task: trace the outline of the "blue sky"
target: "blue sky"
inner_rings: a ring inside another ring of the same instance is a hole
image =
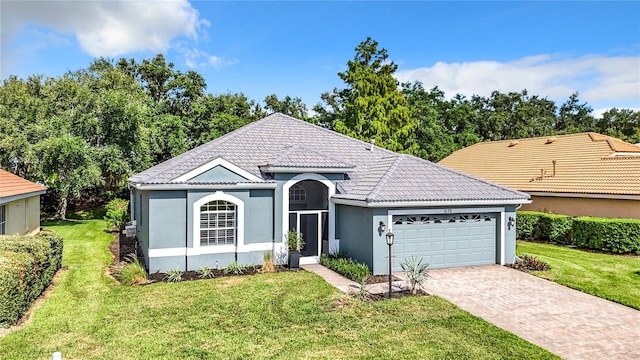
[[[0,25],[2,44],[0,78],[40,74],[58,76],[68,71],[87,67],[95,57],[145,59],[161,52],[183,72],[192,69],[204,75],[210,93],[241,92],[258,101],[270,94],[298,96],[310,107],[317,103],[321,93],[343,85],[336,73],[344,70],[358,43],[370,36],[388,50],[391,60],[398,64],[397,78],[402,81],[422,81],[427,89],[437,85],[450,97],[456,94],[488,96],[494,89],[505,92],[526,89],[531,93],[563,103],[574,90],[598,113],[609,107],[640,109],[640,2],[392,2],[336,1],[302,2],[146,1],[1,1],[0,6]]]

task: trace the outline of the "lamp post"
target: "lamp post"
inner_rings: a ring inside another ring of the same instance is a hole
[[[389,290],[388,297],[391,298],[392,294],[392,253],[391,246],[393,245],[394,239],[394,235],[390,230],[386,235],[386,240],[388,247],[389,269]]]

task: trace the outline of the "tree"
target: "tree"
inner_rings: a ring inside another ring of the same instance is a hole
[[[60,137],[53,137],[37,143],[35,151],[37,155],[40,172],[39,177],[42,182],[57,193],[59,201],[55,217],[59,219],[65,219],[67,206],[70,201],[79,197],[82,191],[101,184],[102,180],[100,168],[93,157],[93,151],[81,137],[65,135]]]
[[[307,107],[299,97],[292,98],[288,96],[281,100],[277,96],[276,94],[272,94],[265,97],[264,101],[265,105],[265,110],[269,113],[280,113],[294,117],[306,121],[310,121]]]
[[[378,49],[378,41],[368,38],[355,48],[356,54],[353,60],[347,62],[347,71],[338,73],[339,77],[347,84],[345,89],[334,89],[332,93],[325,93],[320,97],[325,103],[316,105],[314,109],[318,114],[318,123],[330,124],[335,131],[366,141],[374,138],[377,144],[391,150],[412,153],[417,153],[418,147],[415,142],[415,131],[417,124],[411,117],[410,109],[404,96],[398,87],[398,81],[393,77],[398,65],[388,61],[388,54],[386,48]]]
[[[598,132],[611,136],[616,137],[633,144],[640,143],[640,111],[635,111],[628,109],[621,109],[613,108],[603,113],[602,118],[597,121],[597,128]]]
[[[566,134],[591,131],[595,131],[596,127],[595,117],[591,116],[592,108],[585,103],[580,104],[578,97],[580,95],[576,92],[574,92],[567,101],[560,106],[559,113],[555,125],[555,132],[562,134]]]

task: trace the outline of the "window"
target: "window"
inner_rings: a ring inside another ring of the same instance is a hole
[[[289,193],[289,201],[295,202],[300,201],[306,201],[306,190],[300,186],[296,184],[290,188]]]
[[[6,233],[6,210],[5,205],[1,205],[3,206],[0,206],[0,235],[2,235]]]
[[[236,240],[236,205],[226,201],[220,200],[216,200],[200,206],[200,246],[230,245],[234,245]]]

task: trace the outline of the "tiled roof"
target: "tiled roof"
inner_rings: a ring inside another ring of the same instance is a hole
[[[176,178],[219,157],[261,178],[266,178],[260,171],[261,166],[269,165],[302,167],[349,168],[347,180],[339,182],[337,198],[376,202],[493,200],[509,202],[528,200],[528,195],[474,178],[418,158],[389,151],[369,144],[294,118],[280,114],[274,114],[230,133],[133,176],[128,180],[135,184],[165,183],[169,184]]]
[[[440,162],[441,164],[475,176],[526,192],[538,192],[621,195],[640,195],[640,146],[627,143],[612,137],[595,133],[581,133],[568,135],[479,143],[455,152]]]
[[[6,198],[6,197],[22,195],[38,192],[46,191],[46,188],[42,186],[29,181],[11,173],[0,169],[0,198]]]

